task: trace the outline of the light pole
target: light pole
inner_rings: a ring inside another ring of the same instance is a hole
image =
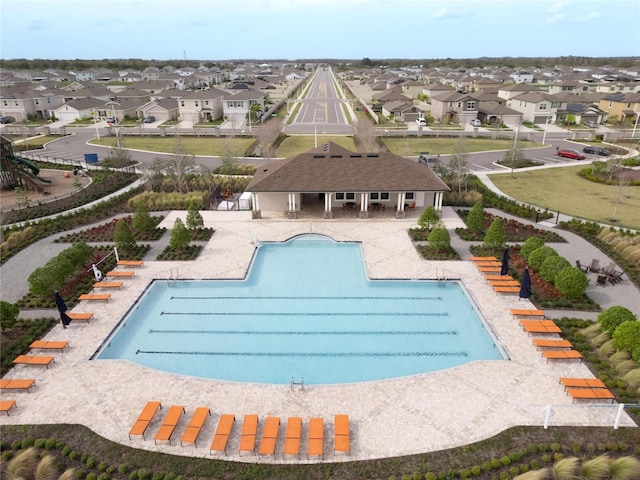
[[[96,112],[97,111],[93,110],[91,112],[93,116],[95,128],[96,129],[97,139],[100,140],[100,136],[97,124]]]
[[[547,132],[547,127],[550,119],[549,115],[546,119],[544,131],[542,142],[544,144],[545,144]]]
[[[636,119],[634,125],[634,127],[632,133],[632,138],[634,138],[635,134],[638,124],[638,122],[640,118],[640,112],[636,112]]]
[[[513,149],[511,161],[511,175],[509,175],[513,178],[515,159],[516,161],[516,151],[518,136],[519,128],[519,124],[517,124],[515,132],[514,139]]]
[[[317,125],[314,124],[314,145],[316,149],[318,145],[317,142]]]

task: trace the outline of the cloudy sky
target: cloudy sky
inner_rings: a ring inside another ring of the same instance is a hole
[[[640,1],[634,0],[99,0],[0,0],[0,58],[89,59],[117,58],[226,60],[231,59],[296,59],[313,58],[358,59],[414,58],[419,59],[538,56],[545,57],[570,55],[595,57],[616,56],[640,56]]]

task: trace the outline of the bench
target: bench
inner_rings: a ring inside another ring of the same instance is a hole
[[[511,309],[511,314],[514,316],[521,316],[540,317],[544,317],[545,315],[544,311],[540,310],[524,309]]]
[[[493,285],[493,288],[495,292],[500,293],[519,293],[520,291],[520,287],[512,286],[499,286]]]
[[[9,416],[9,412],[11,409],[16,407],[17,405],[15,400],[2,400],[4,401],[0,401],[0,411],[6,413],[8,417]]]

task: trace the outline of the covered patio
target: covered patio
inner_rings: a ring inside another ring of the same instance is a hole
[[[246,190],[252,194],[252,219],[262,218],[262,211],[285,211],[289,219],[295,219],[311,210],[317,213],[320,208],[325,219],[330,219],[336,216],[366,219],[372,214],[386,217],[405,218],[407,212],[421,211],[424,207],[433,206],[437,211],[441,211],[444,192],[450,189],[429,167],[389,152],[369,153],[356,153],[331,142],[304,153],[269,165],[257,171]]]

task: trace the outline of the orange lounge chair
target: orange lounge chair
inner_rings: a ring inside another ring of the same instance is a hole
[[[287,455],[297,455],[299,459],[302,419],[299,417],[289,417],[287,421],[283,458]]]
[[[520,291],[520,287],[518,286],[499,286],[493,285],[492,287],[496,293],[519,293]]]
[[[16,401],[14,400],[2,400],[4,401],[0,401],[0,411],[6,413],[9,417],[9,413],[12,408],[17,407]]]
[[[275,459],[275,450],[280,422],[280,417],[266,417],[265,423],[259,448],[258,453],[259,456],[266,455],[273,455]]]
[[[210,409],[207,407],[197,407],[181,439],[181,446],[186,443],[193,443],[197,449],[197,439],[206,420],[207,416],[210,416]]]
[[[515,280],[514,278],[509,275],[488,274],[483,278],[488,281],[511,281]]]
[[[123,281],[115,281],[111,282],[97,282],[92,285],[92,288],[106,288],[111,289],[116,288],[120,289],[123,285]]]
[[[528,334],[535,333],[563,333],[559,326],[551,325],[538,324],[536,325],[524,325],[523,328]]]
[[[180,418],[185,412],[184,406],[171,406],[161,426],[156,434],[154,441],[156,445],[158,441],[169,441],[169,445],[171,445],[171,437],[178,423]]]
[[[349,420],[349,416],[344,414],[336,414],[334,418],[335,427],[334,436],[334,452],[345,452],[350,455],[350,441]]]
[[[54,361],[54,357],[50,356],[40,356],[24,355],[20,355],[13,360],[13,364],[37,365],[41,366],[44,365],[48,370],[48,366]]]
[[[15,390],[27,390],[27,393],[30,393],[29,390],[35,383],[35,379],[0,379],[0,389]]]
[[[490,280],[490,284],[493,286],[500,287],[520,287],[520,283],[516,280]]]
[[[579,359],[582,363],[582,357],[581,353],[576,350],[543,350],[542,353],[543,357],[547,359],[547,364],[550,360]]]
[[[593,378],[578,378],[562,377],[559,382],[565,387],[565,391],[568,388],[607,388],[605,384],[599,379]]]
[[[68,341],[46,341],[39,340],[32,342],[29,347],[31,349],[58,350],[64,353],[64,349],[68,347]]]
[[[111,298],[111,294],[83,294],[78,297],[79,300],[98,301],[107,301]]]
[[[132,435],[141,436],[145,439],[144,435],[146,430],[151,422],[157,410],[162,408],[161,403],[157,401],[149,401],[145,406],[131,429],[129,433],[130,440]]]
[[[612,402],[616,399],[614,395],[609,389],[603,388],[566,388],[567,392],[572,398],[572,404],[577,399],[586,399],[607,400],[611,400]]]
[[[534,338],[533,343],[537,348],[567,348],[571,349],[574,346],[567,340],[561,339],[557,340],[535,339]]]
[[[472,256],[471,259],[471,261],[475,262],[492,261],[498,261],[497,257],[493,256]]]
[[[136,267],[140,267],[145,263],[141,260],[119,260],[117,263],[118,266]]]
[[[255,454],[256,439],[258,423],[258,415],[253,414],[249,414],[244,416],[243,424],[239,448],[239,456],[244,452],[251,452]]]
[[[501,262],[497,261],[479,261],[474,263],[479,267],[500,267],[502,266]]]
[[[223,451],[226,455],[226,450],[228,441],[233,424],[235,421],[235,415],[231,414],[222,414],[219,419],[216,431],[210,447],[210,454],[214,451]]]
[[[134,272],[132,271],[120,271],[116,270],[116,271],[107,272],[105,277],[126,278],[130,278],[134,276]]]
[[[67,312],[67,314],[72,321],[84,321],[89,322],[89,320],[93,318],[93,313],[91,312],[79,312],[75,313]]]
[[[481,266],[480,268],[479,266],[479,271],[483,273],[492,273],[499,272],[501,271],[501,267],[497,266],[498,267],[488,266]]]
[[[521,316],[540,317],[544,317],[545,315],[544,311],[540,310],[536,310],[516,309],[511,309],[511,314],[514,316]]]
[[[311,456],[318,456],[324,459],[324,427],[323,418],[314,417],[309,420],[309,430],[307,450],[307,459]]]

